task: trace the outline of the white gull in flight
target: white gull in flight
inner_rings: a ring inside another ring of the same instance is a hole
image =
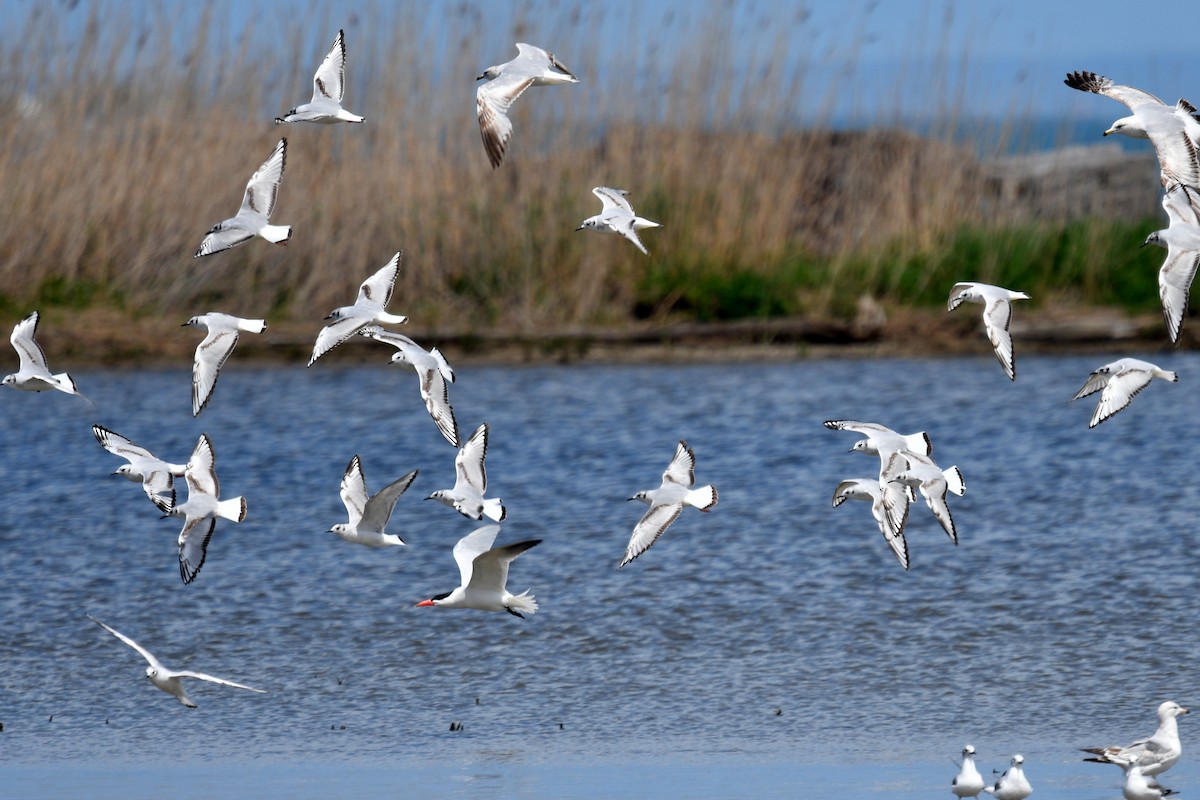
[[[617,568],[623,567],[646,551],[678,517],[685,506],[691,506],[703,512],[709,512],[718,502],[718,491],[711,485],[692,488],[695,482],[695,453],[685,440],[680,440],[673,456],[662,476],[660,487],[655,489],[639,491],[627,500],[639,500],[650,506],[633,530],[624,555]]]
[[[341,482],[340,495],[348,514],[348,523],[335,524],[330,530],[346,541],[373,547],[397,546],[406,544],[399,535],[386,533],[385,529],[399,498],[408,488],[418,474],[418,470],[413,470],[394,481],[373,495],[369,496],[359,456],[355,455],[348,464]]]
[[[506,589],[510,563],[524,552],[540,543],[540,539],[528,540],[497,548],[493,544],[500,530],[500,525],[490,525],[478,529],[460,540],[453,549],[453,554],[460,571],[460,585],[453,590],[419,602],[416,607],[440,606],[451,608],[467,608],[489,611],[504,611],[522,618],[537,611],[539,605],[528,590],[515,596]]]
[[[651,221],[636,215],[626,197],[629,193],[625,190],[615,189],[607,187],[595,187],[592,191],[602,202],[601,213],[585,219],[576,230],[590,229],[603,233],[611,233],[623,235],[627,238],[647,256],[648,252],[635,232],[640,229],[662,227],[659,223]]]
[[[504,157],[513,128],[508,112],[510,105],[530,86],[578,83],[578,79],[558,61],[553,54],[533,45],[517,42],[518,56],[511,61],[486,68],[475,80],[490,79],[477,88],[477,114],[483,143],[492,167],[497,168]]]
[[[487,478],[485,464],[488,442],[489,428],[487,423],[482,423],[458,452],[455,460],[456,480],[453,488],[434,491],[427,499],[433,499],[456,510],[471,519],[480,520],[485,516],[498,523],[506,519],[507,511],[500,498],[483,498],[487,490]]]
[[[320,331],[308,364],[310,366],[331,349],[352,337],[364,327],[373,323],[386,324],[403,324],[409,319],[405,316],[390,314],[384,310],[390,300],[398,273],[402,252],[397,252],[387,264],[361,283],[355,304],[334,309],[325,319],[333,321]]]
[[[1189,302],[1190,290],[1200,262],[1200,218],[1192,201],[1200,199],[1200,189],[1180,185],[1164,195],[1162,204],[1168,216],[1169,227],[1150,233],[1142,246],[1154,244],[1167,249],[1167,256],[1160,270],[1158,279],[1164,318],[1171,341],[1177,343]]]
[[[205,408],[214,390],[221,368],[239,341],[239,331],[260,334],[268,327],[266,321],[259,319],[246,319],[218,312],[210,312],[190,319],[180,327],[205,327],[208,333],[195,350],[192,381],[192,412],[195,417]]]
[[[884,492],[878,479],[864,479],[858,478],[842,480],[835,489],[832,502],[835,509],[849,499],[870,501],[872,514],[883,537],[903,568],[908,571],[910,562],[907,544],[903,532],[903,523],[907,518],[908,503],[904,504],[903,514],[905,518],[899,528],[894,529],[884,503]]]
[[[293,108],[282,117],[275,117],[275,124],[298,122],[307,122],[329,124],[340,122],[363,123],[365,118],[345,110],[342,105],[345,82],[344,78],[346,49],[343,30],[339,30],[332,47],[315,74],[313,80],[313,92],[311,101]]]
[[[1175,382],[1179,380],[1176,372],[1164,370],[1149,362],[1132,358],[1123,358],[1099,368],[1093,372],[1083,386],[1071,399],[1075,400],[1102,390],[1101,398],[1088,426],[1093,428],[1128,406],[1136,395],[1148,386],[1154,378]]]
[[[186,670],[173,670],[166,667],[148,650],[133,639],[88,614],[89,619],[135,650],[147,661],[146,676],[157,688],[173,696],[183,705],[189,708],[198,707],[187,695],[182,682],[184,678],[199,680],[258,693],[265,693],[264,689],[259,689],[203,673]]]
[[[119,467],[113,474],[141,484],[150,501],[164,513],[168,513],[175,503],[174,477],[183,477],[187,465],[169,463],[157,457],[149,450],[134,443],[128,438],[95,423],[91,428],[98,443],[112,454],[125,459],[130,462]]]
[[[67,373],[51,374],[44,352],[35,339],[39,318],[39,312],[35,311],[14,326],[10,340],[19,357],[19,371],[5,376],[2,381],[3,385],[19,390],[39,392],[49,390],[56,390],[79,397],[91,403],[78,389],[73,378]]]
[[[1012,314],[1011,300],[1029,299],[1027,294],[983,283],[973,282],[959,282],[952,288],[948,301],[948,310],[952,311],[964,302],[983,304],[983,319],[988,337],[998,359],[1011,381],[1015,379],[1015,367],[1011,336],[1009,330]]]
[[[184,477],[188,488],[188,500],[184,503],[176,505],[168,512],[169,516],[183,517],[185,522],[178,538],[178,552],[180,575],[186,585],[194,580],[205,561],[207,547],[215,529],[217,516],[240,524],[246,517],[246,500],[241,496],[224,500],[219,499],[220,490],[215,468],[215,457],[208,434],[201,434],[187,464]]]
[[[954,544],[958,543],[956,530],[946,498],[948,492],[961,496],[965,493],[965,485],[961,472],[956,465],[943,470],[930,457],[899,450],[891,456],[891,462],[885,469],[893,481],[919,490],[933,514]]]
[[[1196,117],[1196,110],[1188,101],[1180,99],[1174,107],[1168,106],[1155,96],[1133,87],[1116,84],[1109,78],[1084,71],[1069,72],[1064,82],[1072,88],[1109,97],[1127,106],[1133,114],[1114,122],[1104,135],[1120,134],[1135,138],[1149,139],[1154,147],[1159,161],[1162,186],[1168,189],[1180,184],[1196,187],[1200,185],[1200,160],[1197,155],[1200,144],[1200,121]]]
[[[371,326],[361,330],[360,334],[395,347],[398,351],[390,358],[390,363],[402,365],[406,364],[414,368],[419,379],[421,396],[430,415],[446,440],[455,447],[460,446],[459,430],[448,395],[448,384],[455,381],[454,372],[437,348],[427,351],[410,338],[398,333]]]
[[[274,209],[286,159],[287,139],[281,139],[268,158],[251,177],[246,187],[242,203],[236,215],[217,224],[206,234],[194,255],[197,258],[223,251],[250,240],[257,235],[275,244],[286,245],[292,233],[291,226],[271,225],[268,220]]]

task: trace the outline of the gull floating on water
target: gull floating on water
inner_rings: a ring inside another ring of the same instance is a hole
[[[246,500],[241,496],[224,500],[219,499],[219,484],[215,470],[215,457],[208,434],[201,434],[187,464],[184,477],[188,488],[187,502],[173,506],[167,515],[185,518],[185,522],[178,538],[180,576],[185,584],[191,584],[206,560],[206,549],[215,529],[217,516],[240,524],[246,517]],[[207,530],[201,530],[201,523],[208,521]]]
[[[319,332],[308,366],[312,364],[331,349],[358,333],[362,328],[373,323],[386,324],[403,324],[409,319],[405,316],[389,314],[384,310],[390,300],[400,265],[401,252],[397,252],[388,263],[361,284],[356,301],[353,305],[336,308],[325,318],[333,321]]]
[[[1177,343],[1188,305],[1191,287],[1200,263],[1200,217],[1192,203],[1192,193],[1200,193],[1200,189],[1180,185],[1164,195],[1162,204],[1169,218],[1168,228],[1150,233],[1143,245],[1155,244],[1168,250],[1167,257],[1160,269],[1158,281],[1164,317],[1171,341]]]
[[[1142,767],[1135,765],[1125,767],[1126,778],[1123,788],[1123,796],[1128,800],[1156,800],[1179,793],[1174,790],[1166,788],[1155,780],[1146,776]]]
[[[910,564],[907,544],[903,532],[903,521],[898,529],[893,529],[884,501],[884,491],[878,479],[849,479],[839,482],[832,499],[834,509],[850,499],[865,500],[871,503],[872,514],[883,537],[904,569],[908,571]],[[903,511],[906,522],[908,506],[906,502]]]
[[[1010,767],[993,786],[984,786],[983,791],[992,794],[999,800],[1024,800],[1032,794],[1032,787],[1023,772],[1023,756],[1017,754],[1012,757]]]
[[[183,705],[189,708],[198,707],[187,695],[182,682],[184,678],[199,680],[258,693],[266,691],[203,673],[186,670],[178,671],[167,668],[147,649],[131,638],[88,614],[89,619],[106,630],[139,653],[149,663],[145,673],[155,687],[173,696]]]
[[[98,443],[112,454],[125,459],[130,462],[119,467],[113,474],[142,484],[144,491],[153,504],[167,514],[175,504],[174,477],[183,477],[187,465],[169,463],[157,457],[149,450],[134,443],[128,438],[95,423],[91,429]]]
[[[268,221],[274,209],[286,159],[286,139],[281,139],[269,157],[250,178],[240,207],[236,215],[217,224],[206,234],[194,256],[198,258],[223,251],[252,239],[257,235],[275,244],[286,245],[291,235],[291,226],[271,225]]]
[[[1114,122],[1104,135],[1120,134],[1134,138],[1149,139],[1155,148],[1161,171],[1161,181],[1164,188],[1170,188],[1176,185],[1200,186],[1200,163],[1196,151],[1200,144],[1200,121],[1196,117],[1196,109],[1187,101],[1182,99],[1172,108],[1153,95],[1133,87],[1116,84],[1109,78],[1090,72],[1076,71],[1068,74],[1064,82],[1072,88],[1109,97],[1127,106],[1133,114]]]
[[[960,771],[952,781],[952,792],[959,797],[976,797],[985,789],[985,783],[974,762],[975,748],[968,743],[962,751],[962,761]]]
[[[613,233],[625,236],[647,256],[648,252],[635,231],[646,228],[661,227],[660,224],[635,215],[631,205],[626,197],[629,193],[624,190],[596,186],[592,191],[602,201],[602,210],[600,214],[585,219],[576,230],[590,229],[603,233]]]
[[[686,505],[707,512],[718,503],[718,492],[711,484],[691,489],[695,481],[695,453],[685,440],[680,440],[672,458],[663,474],[660,486],[655,489],[639,491],[628,499],[642,501],[650,506],[633,530],[624,555],[617,568],[623,567],[646,551],[678,517]]]
[[[485,69],[475,80],[490,79],[477,88],[477,114],[484,146],[493,169],[497,168],[504,157],[513,127],[508,115],[509,106],[530,86],[550,85],[579,82],[577,78],[558,61],[553,54],[533,45],[517,42],[518,56],[511,61]]]
[[[355,455],[348,464],[341,482],[340,495],[348,514],[348,523],[335,525],[329,530],[347,541],[373,547],[397,546],[406,544],[398,535],[385,533],[385,528],[399,498],[408,488],[418,474],[417,470],[411,471],[369,497],[359,456]]]
[[[500,498],[484,498],[487,488],[487,479],[485,465],[489,432],[488,423],[482,423],[459,451],[455,458],[456,480],[453,489],[436,491],[426,498],[436,500],[475,520],[480,520],[485,516],[496,522],[502,522],[506,517],[507,512]]]
[[[409,337],[371,325],[361,330],[360,334],[395,347],[399,351],[390,358],[393,364],[406,364],[414,368],[419,378],[421,395],[427,409],[439,430],[447,441],[457,448],[460,444],[458,427],[448,395],[448,384],[455,381],[454,372],[437,348],[426,351]]]
[[[1011,381],[1016,379],[1011,336],[1009,330],[1012,314],[1011,300],[1029,299],[1027,294],[983,283],[973,282],[960,282],[953,287],[949,295],[948,310],[952,311],[964,302],[970,302],[984,305],[983,318],[987,334],[997,357]]]
[[[340,122],[363,123],[365,119],[342,108],[342,103],[344,91],[345,53],[344,30],[339,30],[331,49],[313,77],[313,93],[311,101],[292,109],[283,116],[275,118],[275,124],[298,122],[307,122],[329,124]]]
[[[1099,748],[1084,748],[1083,751],[1094,755],[1084,761],[1116,764],[1123,767],[1139,766],[1143,775],[1152,776],[1162,773],[1179,761],[1182,751],[1177,724],[1178,716],[1189,713],[1187,709],[1172,701],[1165,701],[1157,708],[1158,727],[1151,737],[1136,741],[1124,747],[1114,746]]]
[[[19,371],[3,378],[2,384],[18,390],[39,392],[49,390],[56,390],[79,397],[91,403],[78,389],[73,378],[67,373],[51,374],[44,352],[35,339],[39,318],[39,312],[35,311],[16,324],[9,339],[19,358]]]
[[[891,480],[919,490],[933,514],[956,546],[958,544],[956,530],[946,498],[947,491],[961,497],[965,492],[965,485],[961,472],[956,465],[943,470],[930,457],[911,452],[899,451],[891,455],[891,461],[884,471],[891,476]]]
[[[417,603],[417,607],[438,606],[454,608],[468,608],[489,611],[505,611],[518,617],[535,613],[539,606],[528,589],[519,595],[513,595],[506,589],[509,567],[512,561],[524,552],[540,543],[540,539],[524,541],[494,549],[493,544],[500,530],[500,525],[490,525],[478,529],[460,540],[452,551],[460,571],[461,581],[458,588]]]
[[[1084,385],[1071,399],[1075,400],[1103,390],[1100,401],[1088,426],[1093,428],[1128,406],[1136,395],[1148,386],[1154,378],[1178,382],[1177,372],[1162,369],[1146,361],[1132,358],[1124,358],[1103,366],[1094,371]]]
[[[218,312],[211,312],[190,318],[181,327],[205,327],[208,333],[197,347],[194,358],[192,388],[192,412],[195,417],[204,409],[214,391],[220,370],[239,340],[239,331],[260,334],[268,327],[265,320],[246,319]]]

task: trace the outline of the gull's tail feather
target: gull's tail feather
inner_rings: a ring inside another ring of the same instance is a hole
[[[961,472],[957,466],[951,466],[942,472],[947,482],[948,490],[958,496],[963,496],[965,493],[965,483]]]
[[[641,217],[635,216],[633,222],[633,227],[635,230],[648,228],[661,227],[661,224]]]
[[[244,497],[240,496],[234,498],[220,501],[217,507],[217,515],[223,518],[236,522],[240,522],[244,521],[247,511],[247,505]]]
[[[522,615],[536,613],[539,607],[534,597],[530,594],[528,589],[518,595],[513,595],[508,601],[507,607],[513,612]]]
[[[267,329],[267,322],[264,320],[243,320],[239,327],[244,330],[251,333],[260,334]]]
[[[454,372],[440,351],[435,347],[429,351],[437,363],[439,371],[445,380],[451,383],[455,383],[455,376]]]
[[[706,485],[690,491],[686,497],[686,504],[697,508],[706,512],[718,503],[718,497],[717,490],[712,485]]]
[[[286,226],[272,225],[266,225],[261,229],[260,234],[262,237],[275,244],[286,244],[290,238],[292,233],[292,229],[290,225]]]
[[[488,498],[483,501],[483,506],[482,510],[484,515],[496,522],[501,522],[507,517],[507,510],[499,498]]]

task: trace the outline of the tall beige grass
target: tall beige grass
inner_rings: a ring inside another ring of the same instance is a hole
[[[361,280],[403,249],[402,276],[393,305],[424,327],[528,329],[629,322],[640,277],[653,266],[771,272],[799,253],[828,261],[831,286],[847,259],[902,240],[919,249],[953,226],[982,220],[976,166],[971,154],[944,141],[923,141],[889,126],[893,109],[882,109],[878,130],[862,135],[821,131],[825,119],[795,113],[815,98],[831,110],[843,86],[813,84],[821,53],[806,53],[806,17],[759,18],[758,46],[750,53],[733,38],[737,4],[715,4],[692,20],[621,20],[634,44],[621,60],[603,53],[597,35],[606,5],[549,2],[528,12],[493,12],[490,5],[408,4],[398,10],[385,6],[345,19],[322,7],[271,30],[230,31],[219,6],[191,30],[165,12],[146,18],[137,4],[96,4],[70,13],[90,15],[79,47],[56,6],[34,13],[18,44],[1,53],[8,87],[35,87],[23,113],[0,115],[0,178],[7,206],[0,218],[0,293],[13,314],[52,295],[119,304],[131,315],[216,309],[248,315],[309,320],[350,299]],[[512,42],[528,39],[551,48],[582,80],[578,86],[530,89],[513,107],[515,133],[504,164],[493,172],[483,152],[474,111],[475,74],[516,54]],[[273,221],[295,227],[287,248],[256,240],[207,259],[191,258],[205,230],[237,209],[246,181],[282,135],[289,139],[287,167]],[[309,97],[313,71],[341,26],[349,43],[346,106],[368,118],[363,126],[272,125],[272,118]],[[619,238],[574,231],[599,205],[589,190],[598,184],[628,189],[639,213],[664,224],[643,234],[650,259]],[[679,47],[645,45],[650,22]],[[813,308],[830,301],[818,289]]]

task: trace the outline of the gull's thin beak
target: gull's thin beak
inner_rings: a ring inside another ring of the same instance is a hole
[[[1103,136],[1107,137],[1109,135],[1113,133],[1115,133],[1115,129],[1110,128],[1103,133]]]

